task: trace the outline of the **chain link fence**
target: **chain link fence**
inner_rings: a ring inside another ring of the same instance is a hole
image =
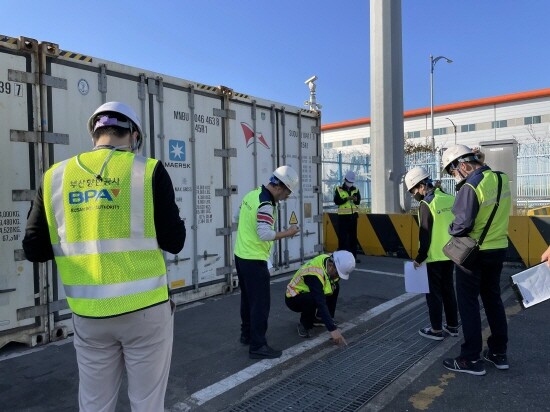
[[[518,145],[517,170],[517,206],[518,214],[526,214],[528,209],[550,205],[550,142],[537,142]],[[372,201],[371,180],[371,157],[366,149],[349,149],[344,152],[336,149],[323,149],[322,186],[324,211],[334,211],[336,207],[333,202],[334,190],[336,186],[342,183],[345,173],[349,170],[353,170],[356,175],[355,185],[360,191],[362,199],[361,206],[366,212],[370,211]],[[436,152],[418,152],[405,156],[405,169],[409,170],[416,166],[425,167],[431,174],[432,179],[441,181],[441,186],[445,192],[455,195],[455,181],[451,176],[440,175],[440,155]],[[418,205],[413,199],[412,204],[413,209]]]

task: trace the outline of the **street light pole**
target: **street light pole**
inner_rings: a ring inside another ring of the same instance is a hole
[[[435,151],[435,147],[434,124],[434,95],[433,76],[435,64],[441,59],[445,59],[447,63],[451,63],[454,61],[444,56],[433,57],[430,53],[430,97],[431,119],[431,147],[433,151]]]
[[[457,142],[457,127],[454,123],[450,118],[446,117],[445,119],[450,121],[452,123],[454,130],[454,143],[456,146]]]

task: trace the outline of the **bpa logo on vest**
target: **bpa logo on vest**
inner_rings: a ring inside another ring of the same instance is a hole
[[[69,204],[73,205],[77,204],[88,203],[92,201],[97,202],[104,199],[110,202],[113,202],[113,197],[117,197],[121,189],[111,189],[110,191],[107,189],[102,189],[100,190],[89,190],[81,192],[79,191],[73,192],[69,192]]]

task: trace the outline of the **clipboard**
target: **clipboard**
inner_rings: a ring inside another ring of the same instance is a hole
[[[525,309],[547,300],[550,299],[550,269],[546,261],[540,263],[510,277],[511,284],[514,291],[523,308]]]
[[[404,272],[405,288],[406,292],[411,293],[430,293],[429,286],[426,263],[424,263],[415,270],[412,260],[404,263]]]

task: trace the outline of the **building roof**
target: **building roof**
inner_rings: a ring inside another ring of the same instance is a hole
[[[513,102],[546,97],[550,97],[550,88],[504,95],[500,96],[483,98],[461,102],[442,105],[438,106],[434,106],[434,113],[438,113],[469,109],[478,107]],[[325,131],[343,128],[366,125],[371,123],[371,118],[360,118],[358,119],[331,123],[322,125],[320,130]],[[431,114],[431,109],[429,108],[414,109],[403,113],[405,118]]]

